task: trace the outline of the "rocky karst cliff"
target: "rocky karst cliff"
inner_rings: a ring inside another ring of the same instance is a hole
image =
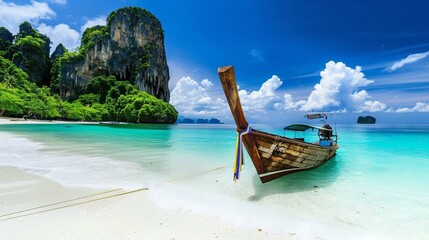
[[[54,74],[53,79],[58,81],[60,90],[60,94],[62,98],[67,99],[76,97],[84,87],[89,80],[96,76],[102,75],[107,76],[111,75],[115,76],[117,80],[126,80],[136,85],[139,89],[167,102],[169,101],[170,96],[168,86],[169,76],[169,72],[166,60],[163,31],[159,20],[149,12],[140,8],[131,7],[120,9],[110,14],[107,20],[106,26],[97,26],[87,29],[82,36],[82,45],[77,53],[70,52],[65,54],[57,60],[56,64],[58,68]]]

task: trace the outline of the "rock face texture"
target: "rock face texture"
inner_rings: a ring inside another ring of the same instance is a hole
[[[166,60],[163,31],[159,20],[149,12],[141,8],[129,7],[117,10],[109,15],[106,26],[96,26],[85,30],[82,39],[82,46],[80,47],[79,54],[73,56],[67,54],[59,59],[59,64],[58,79],[60,90],[60,96],[65,99],[72,98],[79,94],[89,80],[94,77],[102,75],[107,76],[113,75],[118,80],[126,80],[136,85],[139,89],[167,102],[169,101],[170,95],[168,87],[169,75],[169,70]]]
[[[374,124],[376,123],[376,119],[375,118],[371,116],[367,116],[363,117],[364,116],[359,116],[357,120],[357,123],[360,124]]]
[[[59,46],[58,44],[54,51],[51,55],[51,61],[54,61],[59,57],[63,56],[67,51],[67,50],[60,42]]]
[[[9,47],[12,43],[14,39],[14,38],[11,32],[5,28],[4,27],[0,27],[0,51],[4,51],[8,50]]]

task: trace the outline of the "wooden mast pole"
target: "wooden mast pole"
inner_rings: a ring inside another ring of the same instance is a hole
[[[222,86],[231,111],[237,126],[237,130],[243,130],[246,126],[248,124],[243,112],[242,107],[238,93],[238,90],[235,77],[234,68],[233,66],[222,67],[218,68],[218,73],[221,80]]]
[[[230,108],[232,114],[236,123],[238,133],[239,132],[245,129],[248,123],[244,115],[238,92],[235,76],[234,67],[232,66],[226,66],[224,67],[219,67],[218,72],[222,85],[224,92]],[[264,169],[254,138],[251,133],[243,136],[243,141],[249,155],[259,175],[264,173]]]

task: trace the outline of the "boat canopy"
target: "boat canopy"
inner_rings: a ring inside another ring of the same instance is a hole
[[[302,131],[303,132],[309,129],[316,129],[325,131],[329,131],[332,132],[332,129],[329,129],[321,127],[313,126],[305,124],[294,124],[284,127],[284,130],[298,131]]]
[[[322,118],[327,119],[327,114],[325,113],[309,113],[305,114],[305,116],[306,118],[311,120],[313,119],[317,119]]]

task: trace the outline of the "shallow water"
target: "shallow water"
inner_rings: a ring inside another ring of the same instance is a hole
[[[340,148],[336,157],[324,165],[314,170],[290,175],[262,185],[247,155],[240,181],[232,182],[232,168],[236,134],[233,125],[100,125],[46,124],[41,125],[0,125],[0,165],[13,165],[49,178],[68,186],[83,186],[105,188],[119,187],[130,188],[149,187],[149,194],[160,207],[193,212],[219,218],[234,225],[249,228],[261,228],[265,231],[289,235],[297,238],[360,239],[429,239],[429,233],[425,230],[429,223],[429,125],[358,125],[338,127]],[[270,129],[266,126],[253,126],[261,130],[266,130],[283,135],[283,129]]]

